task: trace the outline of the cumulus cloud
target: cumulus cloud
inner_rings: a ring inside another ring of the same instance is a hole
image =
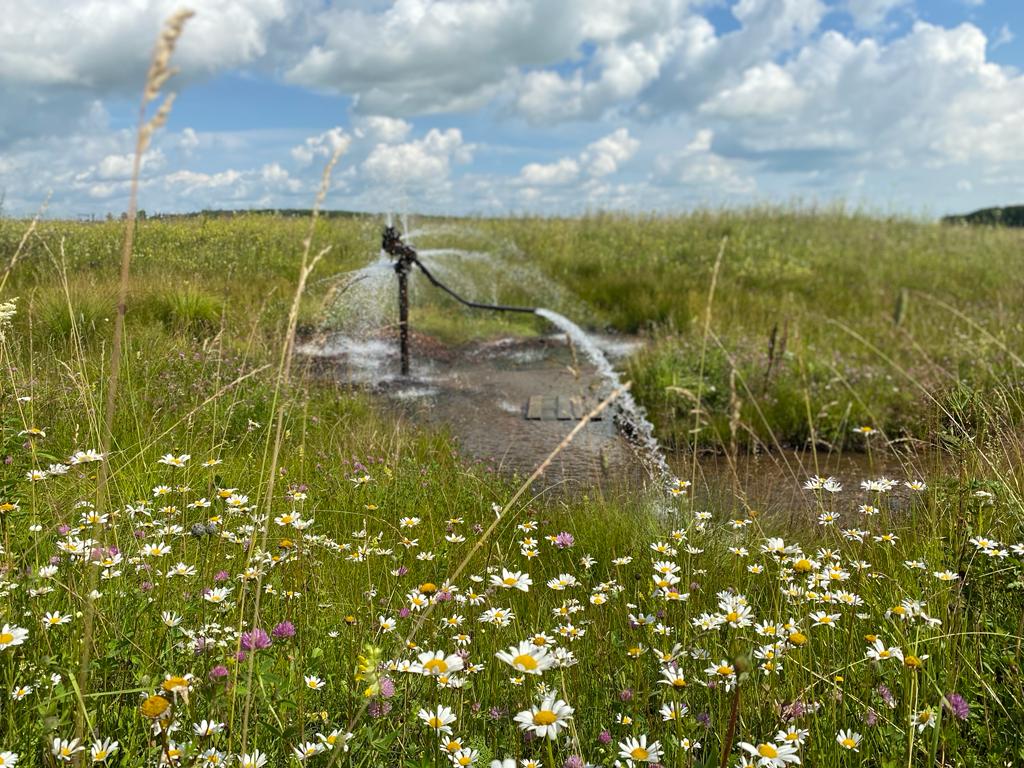
[[[852,18],[856,26],[863,29],[873,29],[880,25],[896,10],[912,7],[912,0],[846,0],[845,10]]]
[[[461,131],[455,128],[444,130],[432,129],[421,139],[399,144],[377,144],[362,163],[361,170],[368,180],[379,185],[409,188],[443,185],[447,182],[452,165],[468,163],[472,159],[473,145],[464,143]]]
[[[412,125],[404,120],[380,115],[372,115],[368,116],[357,116],[355,134],[359,139],[366,138],[371,141],[388,144],[401,142],[408,136],[412,129]]]
[[[682,151],[657,157],[655,168],[657,177],[662,183],[681,184],[702,190],[706,198],[713,198],[728,196],[748,196],[754,193],[757,185],[755,179],[741,171],[737,162],[729,160],[713,151],[714,132],[708,129],[701,129]]]
[[[483,106],[520,80],[521,70],[537,70],[580,56],[585,43],[598,46],[598,67],[605,75],[598,88],[610,98],[632,96],[657,70],[658,30],[670,27],[685,5],[684,0],[640,0],[631,4],[609,0],[561,0],[555,4],[538,0],[398,0],[384,11],[343,8],[326,9],[318,20],[324,36],[287,73],[292,82],[354,94],[358,111],[369,114],[401,115],[472,110]],[[531,92],[522,101],[526,104],[544,101],[547,91],[527,74],[525,88]]]
[[[179,8],[179,0],[136,0],[132,2],[111,2],[107,0],[50,0],[44,4],[32,0],[6,0],[0,29],[0,113],[0,147],[24,136],[64,133],[90,109],[90,103],[99,98],[140,95],[152,50],[163,20]],[[180,42],[174,59],[185,80],[269,62],[278,47],[272,44],[274,37],[290,31],[307,0],[196,0],[188,5],[197,12]]]
[[[558,161],[548,164],[530,163],[522,167],[519,178],[522,183],[529,186],[562,186],[574,182],[579,175],[580,170],[578,162],[571,158],[563,158]]]
[[[582,175],[594,180],[615,173],[621,164],[629,160],[635,153],[640,145],[639,141],[630,136],[628,129],[620,128],[588,145],[577,158],[565,157],[551,163],[530,163],[523,166],[517,178],[517,183],[528,188],[541,186],[548,187],[566,186],[576,181]],[[534,192],[526,191],[526,198],[536,196]]]
[[[351,143],[351,138],[341,127],[335,127],[322,133],[308,138],[301,144],[293,147],[290,151],[291,156],[301,166],[308,166],[317,158],[327,160],[337,152],[345,152]]]
[[[612,133],[588,145],[580,157],[581,163],[586,167],[588,174],[594,177],[600,177],[615,173],[621,164],[629,160],[636,152],[640,145],[639,141],[630,136],[628,129],[620,128]]]

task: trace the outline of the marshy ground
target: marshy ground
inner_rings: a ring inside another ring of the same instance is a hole
[[[351,284],[354,273],[373,285],[381,219],[321,220],[313,242],[331,248],[310,278],[296,317],[303,341],[348,338],[348,367],[299,353],[287,378],[279,374],[306,223],[268,216],[140,221],[112,431],[103,424],[122,225],[43,221],[19,250],[27,222],[0,220],[3,291],[0,511],[0,760],[9,765],[103,764],[376,766],[653,764],[687,766],[1000,765],[1024,760],[1017,732],[1024,717],[1024,543],[1021,478],[1021,236],[1013,231],[968,229],[834,212],[750,211],[655,217],[421,222],[434,264],[486,299],[544,304],[598,333],[640,338],[644,344],[617,364],[647,410],[681,484],[653,499],[628,482],[520,485],[540,444],[561,439],[571,423],[543,422],[552,431],[519,456],[520,407],[540,385],[586,393],[589,371],[538,317],[477,316],[415,285],[412,318],[426,353],[410,398],[389,374],[393,307]],[[565,455],[564,475],[591,472],[594,457]],[[606,419],[593,425],[602,442],[616,440]]]

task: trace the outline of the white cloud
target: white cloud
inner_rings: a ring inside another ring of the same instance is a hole
[[[736,118],[747,117],[768,118],[784,116],[801,107],[806,100],[806,96],[795,82],[791,74],[772,61],[761,65],[755,65],[743,72],[740,82],[734,86],[724,88],[700,106],[700,112],[724,118]]]
[[[104,0],[5,0],[0,18],[0,105],[0,147],[22,137],[67,134],[89,111],[94,100],[114,96],[138,99],[161,23],[182,5],[178,0],[134,0],[127,2]],[[186,5],[196,11],[178,45],[173,63],[183,71],[171,88],[176,88],[196,78],[250,66],[268,66],[273,58],[288,47],[274,42],[290,33],[308,0],[193,0]]]
[[[601,177],[615,173],[621,164],[629,160],[636,152],[640,145],[639,141],[630,136],[628,129],[621,128],[608,135],[590,144],[580,156],[580,160],[592,177]]]
[[[294,146],[290,151],[291,156],[301,166],[308,166],[317,158],[325,160],[330,158],[337,152],[345,152],[351,143],[351,138],[341,127],[334,127],[322,133],[308,138],[300,145]]]
[[[563,158],[557,162],[546,164],[530,163],[523,167],[520,173],[520,181],[524,184],[530,186],[562,186],[574,182],[579,175],[579,164],[571,158]]]
[[[389,144],[398,143],[407,138],[412,129],[412,125],[404,120],[380,115],[357,116],[355,134],[358,139],[366,138],[370,141]]]
[[[110,154],[103,158],[87,175],[103,180],[129,180],[132,175],[134,160],[134,153],[126,153],[124,154]],[[155,149],[146,152],[142,157],[140,163],[140,173],[144,174],[163,167],[165,159],[161,150]]]
[[[424,138],[396,145],[377,144],[362,163],[361,169],[365,177],[372,183],[404,189],[422,189],[445,184],[448,179],[452,164],[470,162],[474,146],[464,143],[461,132],[457,129],[440,130],[432,128]]]
[[[997,32],[995,39],[991,41],[990,50],[995,50],[1009,44],[1016,39],[1014,34],[1010,28],[1009,25],[1004,23]]]
[[[658,30],[670,29],[686,4],[684,0],[640,0],[628,4],[614,0],[560,0],[554,3],[543,0],[398,0],[381,12],[340,8],[327,9],[318,19],[318,26],[326,32],[287,74],[292,82],[354,94],[359,112],[374,114],[398,115],[472,110],[483,106],[521,79],[520,70],[526,70],[524,105],[544,101],[547,90],[528,73],[579,57],[585,42],[598,46],[597,67],[603,73],[593,97],[626,98],[636,94],[657,72],[663,37]]]
[[[715,153],[712,148],[715,134],[710,129],[701,129],[681,152],[661,155],[657,158],[655,166],[656,177],[663,183],[680,184],[695,188],[703,198],[712,198],[731,196],[749,196],[755,192],[757,187],[755,179],[741,171],[738,163]]]
[[[895,11],[912,7],[912,0],[846,0],[845,10],[852,18],[856,26],[862,29],[873,29],[879,26]]]

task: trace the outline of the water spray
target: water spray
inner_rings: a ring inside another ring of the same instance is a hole
[[[546,309],[484,303],[468,300],[437,279],[421,261],[415,249],[403,241],[398,231],[388,223],[383,232],[381,249],[395,259],[393,267],[399,282],[399,320],[401,375],[407,378],[410,370],[408,312],[408,276],[415,265],[433,285],[467,307],[494,311],[528,313],[544,318],[566,333],[591,361],[610,390],[622,392],[615,404],[616,420],[628,442],[632,444],[653,476],[659,476],[666,488],[682,488],[681,481],[672,473],[653,433],[654,427],[646,417],[645,411],[633,398],[604,353],[590,336],[575,323],[559,313]]]
[[[477,302],[466,299],[436,278],[419,259],[416,250],[404,242],[400,233],[391,225],[385,227],[382,237],[382,250],[395,258],[394,269],[398,277],[399,289],[399,324],[401,375],[405,377],[409,375],[410,367],[408,314],[409,310],[408,291],[408,275],[415,264],[432,285],[442,290],[459,302],[471,308],[495,311],[537,314],[537,309],[533,308]]]

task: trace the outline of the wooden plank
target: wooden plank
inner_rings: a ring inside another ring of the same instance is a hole
[[[544,396],[536,395],[530,397],[527,406],[526,419],[531,420],[541,420],[543,417]]]
[[[557,420],[569,420],[573,419],[573,415],[569,396],[558,395],[557,398]]]
[[[581,397],[570,397],[570,403],[572,411],[573,420],[579,420],[583,418],[586,412]]]
[[[534,395],[529,397],[525,411],[525,419],[530,420],[555,421],[581,420],[590,410],[594,403],[581,396],[557,395]],[[592,419],[597,422],[603,419],[603,414],[599,414]]]

